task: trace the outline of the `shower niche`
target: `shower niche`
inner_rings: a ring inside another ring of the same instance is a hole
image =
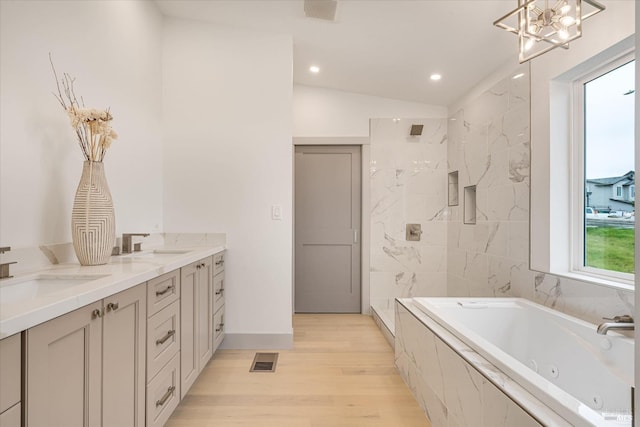
[[[453,171],[448,174],[448,206],[459,206],[459,198],[458,175],[458,171]]]
[[[476,224],[476,186],[469,186],[464,188],[464,224]]]

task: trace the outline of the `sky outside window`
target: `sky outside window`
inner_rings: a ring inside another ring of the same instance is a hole
[[[585,174],[588,179],[622,176],[626,173],[635,169],[634,162],[634,95],[632,91],[635,89],[635,61],[632,61],[604,75],[585,84],[585,115],[586,167]]]

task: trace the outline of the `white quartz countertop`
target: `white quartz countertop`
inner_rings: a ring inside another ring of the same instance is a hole
[[[78,264],[59,264],[27,274],[17,275],[13,278],[0,280],[0,339],[4,338],[122,291],[166,273],[225,250],[224,246],[199,247],[167,247],[153,248],[140,252],[112,257],[108,264],[97,266],[82,266]]]

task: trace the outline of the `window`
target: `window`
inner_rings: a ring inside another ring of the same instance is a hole
[[[583,161],[581,191],[585,205],[576,206],[580,213],[573,216],[580,218],[574,232],[574,269],[585,273],[631,280],[635,271],[634,258],[635,189],[634,138],[635,62],[632,56],[627,56],[605,66],[577,81],[575,87],[578,116],[577,134]]]

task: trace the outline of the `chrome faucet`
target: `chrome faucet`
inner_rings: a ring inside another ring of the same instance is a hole
[[[0,266],[0,279],[9,278],[14,277],[12,276],[11,276],[9,268],[11,264],[13,264],[18,263],[14,261],[14,262],[5,263],[1,263]],[[11,247],[0,247],[0,254],[4,254],[5,252],[9,252],[11,249]]]
[[[138,236],[145,237],[149,236],[149,233],[123,233],[122,238],[122,253],[131,253],[135,250],[136,251],[141,251],[141,244],[132,245],[132,236]]]
[[[614,318],[603,318],[606,320],[611,320],[614,322],[609,322],[601,323],[597,328],[597,333],[602,335],[606,335],[609,330],[634,330],[634,320],[632,316],[628,315],[623,315],[619,316],[614,316]]]

